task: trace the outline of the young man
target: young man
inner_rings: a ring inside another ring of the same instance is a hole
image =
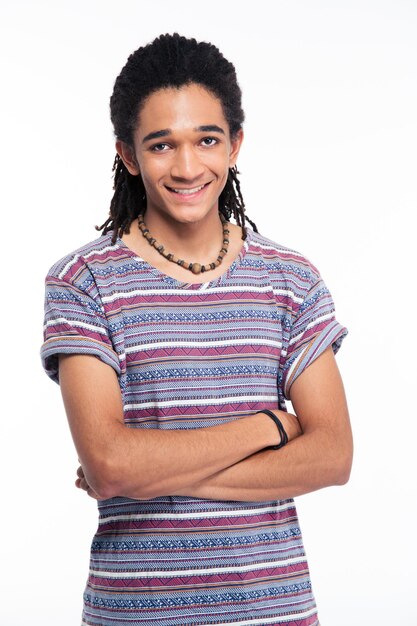
[[[317,270],[305,257],[260,235],[246,214],[235,167],[243,137],[241,95],[233,67],[213,45],[166,34],[132,54],[117,80],[111,100],[111,114],[116,136],[115,192],[102,236],[61,259],[50,269],[47,279],[45,342],[42,347],[44,368],[59,383],[80,462],[77,485],[99,501],[99,527],[92,544],[90,573],[84,596],[83,624],[106,626],[118,624],[277,624],[318,625],[318,618],[293,497],[325,486],[346,483],[351,468],[352,444],[346,399],[334,355],[347,331],[335,319],[332,299]],[[296,415],[286,412],[285,399],[291,399]]]

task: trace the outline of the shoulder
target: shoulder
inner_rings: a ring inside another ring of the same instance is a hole
[[[118,246],[111,243],[112,233],[111,231],[105,235],[102,235],[70,252],[66,254],[54,263],[49,269],[47,273],[47,278],[54,278],[68,283],[79,282],[86,273],[90,273],[94,266],[102,265],[113,251],[117,250]]]
[[[248,249],[247,254],[249,258],[256,259],[266,266],[271,277],[286,282],[299,282],[301,286],[308,287],[316,283],[320,280],[320,275],[319,271],[309,258],[299,251],[283,245],[261,234],[248,229],[249,235]]]

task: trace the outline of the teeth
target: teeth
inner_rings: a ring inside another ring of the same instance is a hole
[[[186,195],[194,193],[200,190],[204,187],[204,184],[200,186],[192,189],[177,189],[173,188],[173,191],[180,194]]]

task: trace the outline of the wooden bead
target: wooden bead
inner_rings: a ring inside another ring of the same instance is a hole
[[[198,274],[200,273],[202,268],[201,264],[197,263],[194,263],[190,265],[192,265],[191,270],[194,274]]]

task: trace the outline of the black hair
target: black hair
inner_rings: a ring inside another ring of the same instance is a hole
[[[229,62],[213,44],[205,42],[198,42],[193,38],[188,39],[175,33],[161,35],[149,44],[136,50],[131,54],[116,80],[110,102],[110,112],[116,138],[133,148],[133,135],[138,123],[138,116],[146,98],[157,90],[199,83],[221,101],[225,117],[228,123],[232,139],[242,127],[244,116],[241,101],[242,96],[233,64]],[[132,221],[146,211],[146,195],[144,185],[140,174],[136,176],[130,174],[117,153],[113,164],[114,180],[114,193],[110,206],[110,215],[102,226],[96,226],[96,230],[103,230],[103,235],[113,229],[112,243],[117,237],[129,232]],[[219,211],[229,221],[232,215],[238,225],[242,227],[243,239],[247,236],[245,222],[248,221],[257,233],[257,227],[245,214],[245,208],[236,166],[229,169],[227,181],[219,197]]]

